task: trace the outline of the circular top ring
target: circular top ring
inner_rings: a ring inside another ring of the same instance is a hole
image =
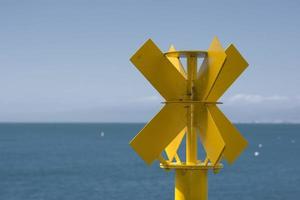
[[[203,51],[195,50],[193,51],[173,51],[164,53],[165,56],[170,57],[185,57],[183,58],[190,57],[196,57],[205,58],[207,55],[207,51]]]

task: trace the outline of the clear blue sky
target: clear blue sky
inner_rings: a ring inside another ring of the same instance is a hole
[[[166,51],[171,43],[179,49],[207,49],[213,37],[218,36],[225,46],[233,42],[251,65],[223,98],[222,110],[234,121],[253,122],[300,122],[300,61],[299,57],[300,37],[300,1],[208,1],[149,1],[142,0],[128,1],[26,1],[1,0],[0,5],[0,121],[44,121],[49,122],[64,121],[123,122],[148,121],[161,107],[159,95],[129,61],[130,57],[145,40],[152,38],[162,50]]]

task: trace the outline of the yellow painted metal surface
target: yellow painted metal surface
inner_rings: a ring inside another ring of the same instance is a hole
[[[168,158],[170,160],[168,161],[173,161],[173,160],[176,156],[177,158],[175,159],[180,161],[180,159],[177,154],[177,151],[181,143],[186,132],[186,127],[181,131],[180,132],[166,148],[165,150]]]
[[[198,158],[197,143],[197,135],[196,130],[194,126],[194,118],[195,108],[194,110],[195,105],[194,104],[190,104],[187,108],[187,124],[186,145],[186,162],[187,164],[192,163],[197,163]],[[189,100],[195,100],[194,89],[195,85],[194,84],[194,80],[196,79],[197,69],[197,57],[191,55],[187,57],[187,69],[188,73],[187,80],[187,96]]]
[[[248,144],[245,138],[241,135],[237,129],[225,116],[219,109],[216,105],[208,105],[208,109],[215,123],[219,130],[226,145],[225,151],[224,152],[224,156],[227,162],[231,164],[237,159],[240,154],[244,151]]]
[[[175,182],[175,200],[203,200],[207,199],[208,194],[207,192],[208,188],[207,179],[207,170],[188,170],[176,169]]]
[[[208,50],[208,54],[205,65],[202,66],[199,71],[198,80],[196,81],[197,87],[197,91],[198,99],[201,100],[206,100],[206,99],[212,88],[218,76],[224,62],[226,58],[226,54],[220,42],[217,37],[215,37],[212,42]]]
[[[191,56],[199,58],[203,58],[207,56],[207,51],[195,50],[183,50],[179,51],[175,50],[177,51],[169,51],[163,54],[168,57],[169,57],[186,58]]]
[[[164,150],[170,143],[186,125],[186,108],[181,104],[166,104],[162,109],[140,132],[130,143],[132,147],[138,154],[147,164],[151,164],[155,159],[157,159]]]
[[[179,58],[180,57],[169,57],[167,56],[168,59],[177,69],[185,78],[186,80],[187,78],[187,76],[183,66]],[[174,46],[175,45],[171,45],[168,52],[175,52],[176,50]]]
[[[235,47],[235,46],[231,44],[226,50],[225,52],[227,56],[224,64],[211,90],[211,91],[206,99],[208,101],[217,101],[230,86],[240,75],[243,71],[247,68],[248,64]]]
[[[223,168],[223,164],[219,163],[215,165],[211,165],[213,164],[209,162],[205,163],[205,161],[203,162],[199,162],[195,164],[196,163],[183,163],[185,162],[180,163],[176,162],[172,162],[160,163],[160,167],[164,169],[171,170],[169,169],[174,169],[191,170],[219,170]]]
[[[197,112],[199,112],[199,127],[198,125],[200,139],[203,146],[207,154],[207,156],[214,166],[216,164],[220,161],[223,152],[225,149],[225,143],[219,130],[211,114],[207,108],[206,106],[197,106]]]
[[[166,100],[183,99],[186,93],[186,79],[170,61],[164,55],[160,50],[153,42],[153,41],[149,39],[136,53],[132,56],[131,61],[147,79],[155,88]]]

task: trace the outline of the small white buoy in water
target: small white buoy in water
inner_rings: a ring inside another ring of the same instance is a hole
[[[259,144],[258,147],[261,148],[264,146],[261,144]]]
[[[295,140],[293,139],[292,138],[291,143],[295,143]]]
[[[102,130],[100,135],[102,136],[100,137],[104,137],[104,132]]]
[[[254,151],[254,156],[259,156],[260,153],[257,151],[255,153]]]

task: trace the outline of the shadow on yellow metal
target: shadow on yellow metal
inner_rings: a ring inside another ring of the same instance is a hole
[[[159,160],[163,169],[169,170],[173,169],[176,173],[175,182],[175,200],[207,200],[207,174],[208,170],[213,170],[216,174],[222,168],[221,159],[224,158],[229,164],[233,163],[247,146],[247,142],[239,132],[218,108],[216,104],[220,104],[217,101],[246,68],[249,65],[232,44],[225,51],[216,36],[207,51],[176,51],[175,47],[171,46],[168,52],[164,53],[154,44],[152,40],[149,40],[132,56],[131,61],[165,99],[165,105],[161,110],[132,140],[130,144],[137,153],[147,164],[151,164],[155,160]],[[185,160],[182,160],[177,153],[184,136],[186,141]],[[199,145],[197,145],[198,135],[206,155],[205,161],[200,160],[197,154]],[[185,57],[188,65],[185,71],[180,59]],[[203,58],[200,69],[197,69],[198,58]],[[164,158],[162,154],[165,150],[168,159]]]

